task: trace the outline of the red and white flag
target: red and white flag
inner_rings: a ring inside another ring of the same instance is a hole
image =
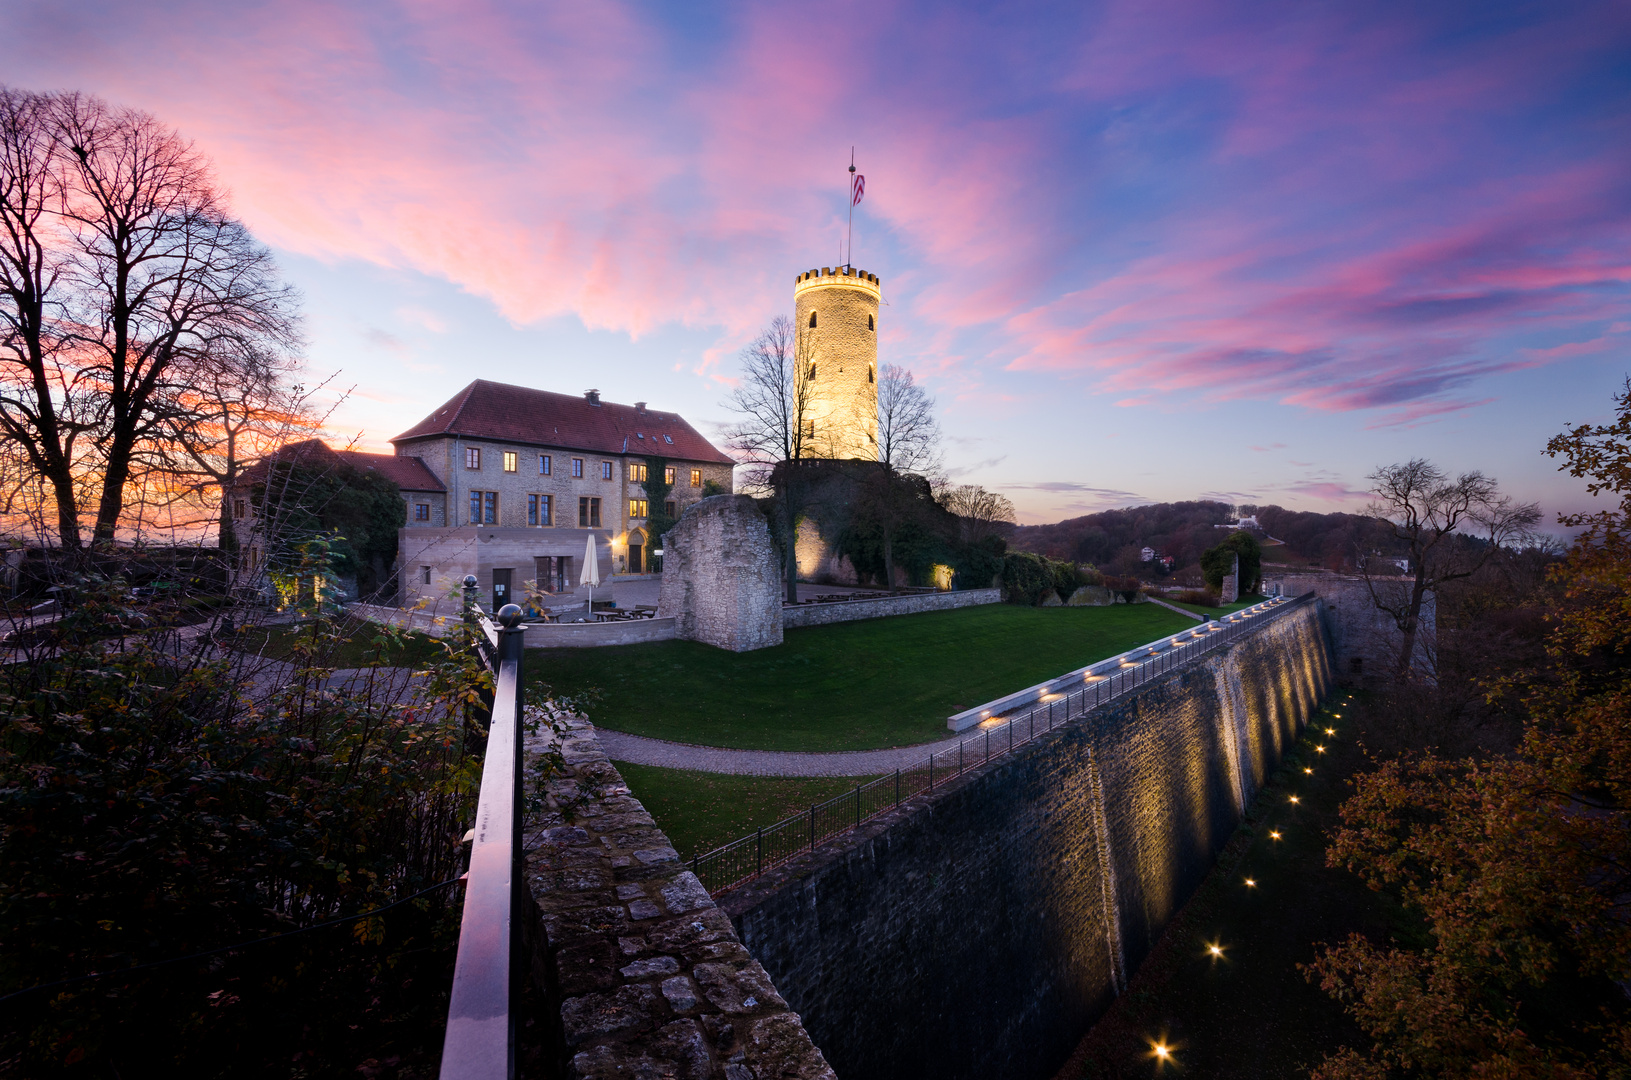
[[[857,205],[861,202],[864,195],[865,185],[865,176],[857,173],[852,175],[852,206]]]

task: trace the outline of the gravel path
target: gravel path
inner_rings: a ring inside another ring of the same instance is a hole
[[[729,749],[672,742],[619,732],[599,726],[595,732],[606,754],[615,761],[662,767],[740,775],[849,777],[882,774],[917,763],[930,754],[956,748],[959,738],[972,738],[970,733],[924,744],[879,750],[836,752],[794,752]]]

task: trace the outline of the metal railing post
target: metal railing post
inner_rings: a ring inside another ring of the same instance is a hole
[[[932,751],[929,756],[929,789],[931,793],[934,785],[934,756]]]
[[[900,786],[901,771],[898,767],[895,771],[895,804],[898,808],[901,799]]]
[[[761,826],[757,831],[757,846],[756,875],[762,873],[763,869],[763,829]]]
[[[812,803],[810,811],[810,848],[812,853],[816,845],[816,805]]]

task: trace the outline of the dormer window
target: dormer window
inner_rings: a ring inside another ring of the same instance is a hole
[[[812,310],[809,320],[808,328],[817,328],[817,313]]]

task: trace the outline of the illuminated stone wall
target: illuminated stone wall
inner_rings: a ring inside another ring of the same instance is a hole
[[[795,284],[795,325],[807,344],[801,351],[815,363],[815,378],[808,384],[811,392],[809,411],[814,424],[814,456],[876,460],[877,392],[877,320],[880,314],[881,284],[875,275],[849,267],[815,269],[798,275]]]
[[[1204,660],[943,786],[849,836],[721,898],[720,904],[838,1074],[849,1080],[903,1076],[968,1077],[1052,1075],[1147,954],[1164,927],[1206,874],[1251,799],[1332,684],[1331,651],[1317,603],[1296,607]]]
[[[782,599],[779,558],[763,516],[751,496],[721,495],[695,503],[664,537],[665,551],[657,614],[659,618],[674,618],[676,636],[739,652],[779,645],[783,640]]]

